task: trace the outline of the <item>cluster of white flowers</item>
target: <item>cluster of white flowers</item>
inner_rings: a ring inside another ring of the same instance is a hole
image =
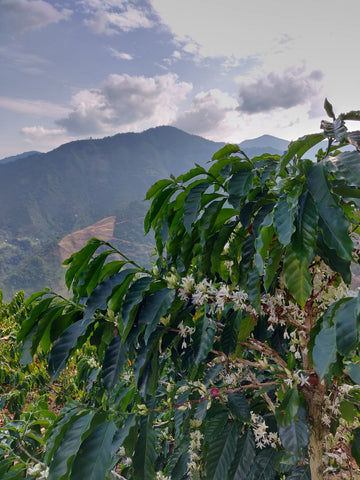
[[[354,261],[359,262],[360,256],[360,235],[354,232],[350,233],[350,235],[354,245],[353,252]]]
[[[37,463],[33,466],[28,468],[27,470],[27,474],[35,476],[38,480],[43,480],[48,478],[49,472],[49,468],[39,463]]]
[[[255,439],[255,443],[256,447],[262,449],[268,446],[275,448],[280,444],[280,440],[276,432],[267,432],[268,427],[265,422],[263,418],[259,415],[251,411],[251,417],[252,427]]]
[[[195,330],[195,328],[193,327],[188,326],[184,326],[183,321],[181,321],[178,326],[179,332],[180,335],[183,339],[181,347],[183,349],[185,349],[187,346],[186,338],[189,336],[189,344],[191,341],[191,337]]]
[[[203,439],[203,435],[200,431],[199,428],[201,424],[201,420],[193,419],[189,421],[191,429],[190,434],[189,457],[190,455],[189,461],[187,465],[189,472],[189,478],[193,478],[193,474],[201,472],[202,467],[200,459],[201,444]]]
[[[248,297],[247,293],[235,286],[230,286],[224,283],[216,285],[204,278],[200,283],[196,284],[194,277],[190,275],[182,278],[181,284],[178,289],[178,293],[181,299],[186,300],[191,299],[192,303],[197,306],[200,306],[208,302],[211,306],[210,313],[221,313],[227,303],[233,302],[233,306],[234,310],[247,309],[248,307],[247,301]]]
[[[155,473],[157,474],[156,475],[155,479],[158,480],[171,480],[171,478],[170,477],[163,474],[163,472],[159,471]]]

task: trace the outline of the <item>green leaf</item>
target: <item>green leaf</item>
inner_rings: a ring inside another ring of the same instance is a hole
[[[351,449],[351,453],[353,457],[356,461],[359,466],[360,466],[360,427],[359,427],[352,431],[352,433],[353,437],[350,442]]]
[[[192,224],[196,220],[198,213],[201,201],[202,196],[205,191],[209,187],[210,183],[205,181],[198,181],[202,183],[198,183],[190,189],[186,197],[184,204],[184,215],[183,220],[186,231],[190,233]]]
[[[106,351],[104,358],[102,369],[102,377],[104,386],[109,390],[119,381],[119,377],[127,358],[125,350],[121,346],[121,342],[122,340],[120,335],[116,335],[112,340],[109,345]]]
[[[291,243],[297,254],[297,257],[301,260],[311,261],[315,251],[318,228],[318,220],[319,218],[316,206],[309,192],[307,190],[299,199],[298,208],[295,221],[295,232],[293,235]]]
[[[172,180],[168,179],[162,179],[155,182],[148,190],[144,199],[149,200],[153,197],[158,196],[159,192],[163,190],[168,186],[173,183]]]
[[[193,346],[195,353],[194,366],[196,371],[198,367],[207,357],[210,351],[213,347],[213,345],[215,338],[215,330],[216,330],[214,322],[209,319],[205,312],[201,317],[197,319],[196,325],[196,329],[193,335]]]
[[[328,181],[325,174],[324,163],[318,163],[309,170],[306,182],[310,192],[316,204],[320,216],[323,222],[322,227],[324,235],[324,240],[328,247],[334,249],[341,258],[351,261],[352,257],[353,243],[349,235],[349,231],[350,223],[346,218],[343,210],[338,205],[334,197],[330,191]]]
[[[239,439],[238,446],[238,452],[236,468],[233,480],[246,480],[249,478],[249,474],[252,468],[256,453],[254,437],[250,429]]]
[[[88,329],[96,320],[93,318],[85,318],[74,323],[63,332],[57,340],[54,345],[49,356],[49,371],[51,376],[51,380],[54,381],[58,376],[63,368],[65,368],[67,360],[72,351],[82,343],[82,340]]]
[[[294,211],[290,207],[287,201],[286,197],[282,197],[277,203],[274,209],[273,213],[274,221],[274,225],[279,241],[283,246],[287,246],[290,242],[291,236],[295,230],[294,221]]]
[[[289,144],[287,152],[282,156],[281,161],[279,165],[281,171],[283,171],[287,164],[296,156],[300,158],[310,149],[317,144],[324,140],[324,134],[311,134],[302,137],[295,141]]]
[[[112,443],[111,448],[112,454],[114,455],[117,451],[125,442],[130,433],[131,429],[136,426],[136,418],[135,414],[131,414],[126,417],[124,424],[119,427],[115,433]]]
[[[206,476],[207,480],[222,480],[227,478],[227,474],[235,455],[236,449],[238,432],[235,423],[227,424],[224,430],[219,435],[219,431],[213,439],[209,446],[209,449],[206,458],[206,470],[207,474]]]
[[[345,369],[348,374],[355,384],[360,385],[360,365],[358,364],[353,363],[346,365]]]
[[[147,234],[152,226],[155,225],[157,220],[162,214],[166,209],[168,205],[168,202],[170,198],[177,189],[173,186],[166,188],[159,193],[155,198],[152,203],[145,217],[144,222],[144,226],[145,234]]]
[[[155,451],[156,433],[152,426],[152,420],[151,416],[142,416],[140,422],[140,428],[139,435],[134,454],[133,456],[134,480],[154,480],[155,475],[155,471],[156,449]]]
[[[324,108],[329,117],[333,119],[334,121],[336,117],[334,113],[332,104],[329,102],[327,98],[325,98],[324,104]]]
[[[166,288],[156,291],[145,299],[138,313],[138,319],[139,325],[147,326],[144,336],[145,343],[147,343],[151,334],[153,333],[160,321],[160,318],[166,314],[175,297],[175,289]]]
[[[95,414],[86,414],[76,419],[76,421],[72,423],[66,431],[59,446],[54,453],[54,455],[49,468],[49,480],[65,480],[68,476],[75,458],[82,442],[91,428],[91,425]]]
[[[315,345],[312,352],[313,360],[316,371],[318,375],[321,379],[327,374],[330,368],[336,361],[336,331],[334,326],[330,326],[332,327],[323,328],[316,337],[315,341]]]
[[[70,478],[70,480],[97,480],[105,478],[107,472],[111,466],[111,451],[112,441],[117,428],[112,421],[102,423],[96,427],[81,445],[79,452],[74,461]]]
[[[259,275],[264,275],[264,263],[266,259],[268,252],[269,247],[274,235],[274,228],[272,222],[272,215],[268,214],[265,218],[260,228],[257,236],[255,242],[256,253],[254,259],[255,264],[257,268]]]
[[[250,421],[250,408],[247,399],[243,396],[241,392],[236,392],[228,394],[228,406],[232,414],[238,419],[243,422],[247,422]]]
[[[298,411],[298,417],[292,419],[290,424],[285,426],[279,426],[279,434],[281,442],[284,448],[290,453],[294,456],[300,459],[304,456],[306,450],[309,443],[310,435],[310,430],[307,424],[306,417],[306,413],[304,408],[300,407]]]
[[[358,410],[353,402],[348,400],[342,400],[340,404],[340,412],[342,417],[348,424],[352,424],[354,423],[354,419],[358,416]]]
[[[292,388],[287,390],[286,391],[284,397],[281,403],[277,408],[275,414],[278,425],[284,427],[290,424],[293,419],[297,415],[300,403],[298,391],[296,386]]]
[[[290,244],[286,249],[283,266],[284,277],[287,288],[298,304],[303,307],[310,296],[312,289],[312,279],[308,269],[309,265],[307,260],[299,259],[296,252]]]
[[[344,300],[335,311],[333,319],[335,325],[336,335],[336,342],[337,350],[340,354],[345,356],[349,354],[351,350],[356,349],[358,341],[357,321],[356,314],[356,307],[357,299],[354,298]]]
[[[271,250],[269,254],[269,258],[267,263],[265,267],[264,284],[266,291],[268,291],[274,279],[276,273],[279,267],[283,252],[283,247],[280,245],[275,245]]]
[[[241,151],[238,145],[232,144],[227,144],[215,153],[212,157],[212,161],[220,160],[229,156],[232,154],[237,153]]]
[[[146,276],[135,280],[128,290],[122,304],[121,310],[123,327],[122,336],[122,343],[124,344],[130,331],[132,326],[135,319],[135,313],[137,309],[143,298],[144,293],[148,290],[153,279]]]
[[[248,479],[251,480],[275,480],[277,473],[273,466],[275,460],[277,455],[277,451],[272,448],[266,448],[259,453],[255,458],[254,462],[251,466],[251,470]]]
[[[356,151],[352,151],[350,152],[343,152],[338,155],[334,157],[329,157],[326,161],[326,167],[329,172],[330,170],[337,180],[345,181],[348,186],[360,187],[360,152]],[[349,190],[348,192],[348,196],[351,196]]]
[[[234,173],[230,179],[228,183],[229,203],[235,208],[239,208],[239,200],[247,195],[251,189],[253,184],[253,180],[256,174],[250,168],[247,170],[241,170]]]
[[[65,282],[67,287],[69,288],[73,282],[73,288],[76,286],[82,273],[95,252],[104,242],[100,240],[92,238],[94,239],[90,239],[85,247],[79,251],[75,253],[68,259],[63,262],[64,265],[70,265],[65,275]]]
[[[287,474],[286,480],[311,480],[311,473],[309,465],[305,465],[307,466],[302,466],[298,467],[288,475]]]
[[[95,288],[89,297],[86,304],[86,309],[83,316],[93,316],[96,310],[106,310],[109,303],[109,308],[114,311],[116,311],[116,302],[113,300],[117,297],[116,293],[123,284],[126,287],[131,280],[132,276],[137,272],[133,269],[127,269],[108,278]],[[117,288],[113,295],[112,294],[116,286]]]

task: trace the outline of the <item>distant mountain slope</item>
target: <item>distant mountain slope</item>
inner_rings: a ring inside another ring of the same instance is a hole
[[[144,240],[143,221],[147,206],[143,201],[147,189],[158,179],[186,172],[197,163],[204,165],[224,143],[213,142],[198,136],[188,134],[174,127],[156,127],[141,133],[126,133],[100,139],[89,139],[67,143],[48,153],[22,154],[7,162],[0,162],[0,287],[8,299],[16,290],[24,289],[27,294],[47,286],[59,290],[64,271],[60,266],[65,250],[67,254],[94,231],[107,235],[109,231],[109,220],[111,216],[112,241],[118,249],[141,264],[148,263],[153,241],[151,234]],[[287,146],[287,141],[268,136],[242,142],[240,146],[250,157],[264,153],[282,153]]]
[[[240,148],[250,157],[258,156],[264,153],[275,154],[282,155],[287,148],[289,141],[282,139],[269,135],[264,135],[253,139],[249,139],[244,141],[239,144]]]
[[[38,154],[0,166],[0,228],[10,232],[15,235],[35,235],[40,238],[47,237],[49,231],[60,236],[85,227],[104,217],[113,215],[118,208],[127,205],[130,201],[144,198],[147,188],[159,178],[180,174],[193,166],[195,162],[202,163],[208,160],[215,151],[223,145],[190,135],[172,127],[158,127],[142,133],[134,133],[120,134],[99,140],[85,140],[68,143],[46,154]]]
[[[7,163],[15,161],[22,158],[26,158],[30,156],[35,154],[39,154],[41,152],[35,151],[29,151],[17,155],[6,157],[2,159],[0,159],[0,163]]]

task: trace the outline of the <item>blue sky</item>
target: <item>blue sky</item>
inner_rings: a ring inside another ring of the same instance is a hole
[[[360,108],[359,78],[360,68],[355,56],[358,49],[358,0],[342,0],[340,9],[337,1],[325,0],[171,0],[0,0],[0,158],[30,150],[48,151],[66,142],[82,138],[100,138],[121,132],[140,131],[159,125],[171,125],[216,141],[238,142],[265,134],[270,134],[290,140],[319,129],[320,120],[325,117],[322,105],[326,96],[333,104],[337,112]]]

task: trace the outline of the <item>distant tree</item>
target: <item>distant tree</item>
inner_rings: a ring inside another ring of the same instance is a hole
[[[324,106],[331,120],[322,122],[323,133],[309,134],[290,144],[283,156],[265,154],[251,159],[235,145],[227,145],[214,155],[208,169],[198,166],[183,175],[158,181],[148,190],[147,199],[152,201],[145,220],[145,232],[154,228],[158,257],[151,271],[142,268],[127,258],[112,257],[120,253],[109,244],[94,239],[67,261],[66,283],[73,293],[71,302],[46,291],[35,294],[26,302],[32,308],[18,335],[24,361],[30,362],[38,349],[49,355],[49,371],[55,381],[72,354],[90,342],[97,350],[88,373],[88,387],[94,394],[86,404],[69,400],[48,433],[44,462],[49,466],[49,480],[112,478],[134,480],[195,479],[220,480],[305,479],[346,478],[355,478],[360,457],[360,380],[359,347],[360,296],[350,289],[352,265],[358,263],[360,252],[359,219],[360,179],[360,152],[338,150],[349,143],[357,145],[358,133],[346,131],[345,120],[360,120],[360,112],[354,111],[336,117],[327,99]],[[308,158],[308,150],[326,139],[326,146],[318,150],[316,163]]]

